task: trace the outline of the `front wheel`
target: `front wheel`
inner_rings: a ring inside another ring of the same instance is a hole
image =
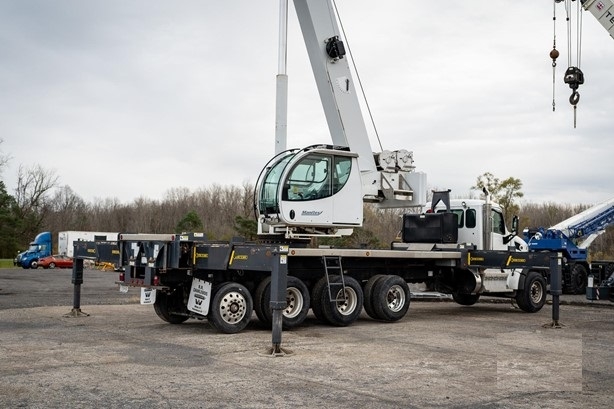
[[[208,316],[209,321],[220,331],[228,334],[237,333],[244,329],[250,321],[253,310],[253,300],[247,288],[237,283],[231,282],[222,285],[215,293]]]
[[[54,264],[53,262],[49,264],[48,268],[53,269],[56,267],[55,262]]]
[[[518,305],[523,311],[532,313],[541,310],[546,301],[546,280],[542,275],[534,271],[530,271],[525,278],[523,289],[518,290],[515,298]]]

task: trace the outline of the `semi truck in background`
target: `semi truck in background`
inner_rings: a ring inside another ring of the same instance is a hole
[[[40,232],[30,244],[27,250],[18,254],[14,260],[14,265],[27,269],[31,268],[36,269],[38,266],[38,260],[44,257],[50,256],[52,253],[52,232]]]

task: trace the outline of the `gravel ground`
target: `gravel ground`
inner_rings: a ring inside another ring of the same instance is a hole
[[[271,331],[261,326],[255,316],[246,330],[234,335],[220,334],[205,321],[191,320],[178,326],[162,322],[149,307],[139,305],[136,291],[120,295],[114,283],[117,273],[86,270],[80,304],[87,316],[69,318],[73,297],[70,270],[0,270],[0,407],[49,408],[235,408],[306,407],[321,408],[354,407],[383,408],[614,408],[614,307],[610,302],[591,302],[580,296],[562,296],[560,318],[563,328],[551,329],[551,306],[535,314],[526,314],[508,303],[486,300],[469,308],[449,302],[428,302],[413,299],[408,315],[397,323],[379,323],[364,315],[350,327],[338,328],[320,324],[311,315],[304,326],[283,333],[283,346],[293,353],[276,359],[264,354],[271,343]]]

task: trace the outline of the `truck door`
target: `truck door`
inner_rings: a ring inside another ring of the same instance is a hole
[[[506,236],[506,232],[505,221],[501,212],[496,209],[491,209],[491,223],[492,229],[491,236],[492,250],[507,250],[508,244],[504,243],[504,237]]]

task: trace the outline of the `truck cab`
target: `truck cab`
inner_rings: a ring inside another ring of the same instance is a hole
[[[38,259],[51,255],[52,249],[52,237],[51,232],[42,232],[37,235],[34,240],[29,244],[29,248],[24,252],[17,256],[15,260],[15,264],[25,269],[32,268],[34,269],[38,267]]]
[[[491,202],[487,200],[475,199],[450,199],[450,212],[457,214],[458,230],[458,243],[470,243],[476,246],[480,250],[508,250],[510,246],[521,251],[527,251],[528,248],[526,242],[516,235],[517,231],[517,220],[516,216],[512,224],[511,232],[506,226],[503,211],[499,204]],[[444,205],[439,204],[435,207],[434,211],[438,213],[447,211]]]

